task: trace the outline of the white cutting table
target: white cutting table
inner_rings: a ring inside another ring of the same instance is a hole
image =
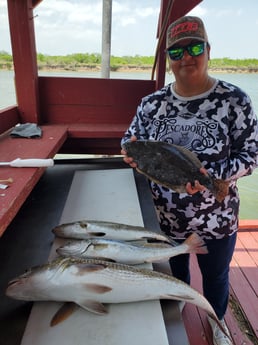
[[[99,316],[78,308],[68,319],[54,327],[50,327],[49,323],[61,304],[54,302],[40,302],[34,303],[25,331],[21,345],[122,345],[168,345],[167,334],[159,301],[142,302],[110,305],[109,314],[104,316]],[[112,169],[108,170],[76,171],[67,200],[59,224],[75,221],[81,219],[91,219],[111,221],[134,225],[143,226],[143,221],[136,187],[132,169]],[[51,250],[50,259],[55,256],[55,248],[61,243],[60,239],[56,239]]]

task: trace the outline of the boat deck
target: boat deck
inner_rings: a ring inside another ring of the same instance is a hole
[[[245,229],[239,231],[236,247],[231,265],[230,274],[230,296],[229,305],[225,319],[233,340],[234,345],[258,345],[258,229]],[[212,344],[210,328],[205,315],[202,311],[195,307],[188,304],[183,311],[182,315],[188,336],[192,345]],[[191,256],[192,286],[201,291],[201,277],[195,256]]]
[[[105,168],[123,168],[124,164],[119,161],[111,163],[102,161],[102,165],[93,161],[89,164],[58,164],[46,171],[19,212],[6,231],[0,239],[0,268],[1,272],[0,289],[0,345],[20,345],[31,308],[32,303],[13,300],[6,297],[4,293],[8,281],[28,268],[47,261],[53,241],[53,235],[50,230],[59,222],[75,171],[88,169]],[[226,321],[233,337],[234,345],[258,345],[258,300],[257,296],[258,288],[258,228],[246,229],[239,232],[237,246],[231,266],[230,278],[231,284],[230,306],[226,316]],[[190,345],[212,345],[211,332],[204,312],[191,304],[187,304],[183,311],[182,316]],[[174,344],[173,338],[180,336],[180,332],[175,331],[175,323],[170,316],[165,314],[165,321],[170,345]],[[192,286],[201,290],[201,282],[200,273],[197,267],[194,256],[192,256],[191,264],[192,268]],[[169,309],[169,301],[162,301],[163,310]],[[148,213],[142,204],[143,213]],[[185,339],[179,344],[186,345]],[[148,219],[150,223],[154,219]]]

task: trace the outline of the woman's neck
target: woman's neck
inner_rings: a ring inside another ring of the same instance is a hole
[[[181,96],[185,97],[189,97],[198,95],[203,93],[207,91],[214,85],[215,79],[211,77],[207,74],[203,79],[199,81],[199,82],[195,79],[190,82],[185,83],[187,82],[182,83],[180,80],[176,80],[173,85],[173,88],[176,93]]]

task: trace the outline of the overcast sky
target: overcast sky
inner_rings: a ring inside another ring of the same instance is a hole
[[[101,53],[101,45],[102,0],[44,0],[34,9],[37,52],[45,54],[54,55],[65,55],[73,53]],[[210,57],[251,58],[258,58],[258,45],[257,41],[258,27],[258,0],[205,0],[190,13],[200,16],[205,22],[212,49]],[[116,56],[131,55],[129,56],[139,55],[146,56],[155,54],[156,43],[156,33],[160,0],[113,0],[111,54]],[[0,0],[0,51],[11,52],[10,42],[7,19],[6,0]]]

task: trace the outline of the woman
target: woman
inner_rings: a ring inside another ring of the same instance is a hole
[[[150,95],[143,98],[135,116],[122,141],[142,139],[163,141],[186,147],[197,155],[205,169],[200,169],[204,173],[209,172],[213,177],[229,181],[229,193],[220,204],[209,191],[196,180],[193,187],[189,182],[186,187],[187,193],[177,193],[152,182],[150,184],[161,230],[174,239],[182,241],[192,233],[197,232],[205,241],[210,252],[206,255],[197,255],[199,265],[202,275],[204,296],[208,299],[225,328],[224,317],[228,303],[229,291],[229,267],[235,246],[238,226],[239,198],[236,182],[238,178],[251,174],[258,164],[258,135],[257,118],[253,110],[250,99],[241,89],[224,81],[216,79],[208,75],[208,63],[210,56],[210,47],[206,31],[203,22],[197,17],[186,16],[179,19],[170,25],[167,32],[167,51],[170,67],[175,77],[175,82],[170,84]],[[170,259],[171,268],[174,276],[190,284],[189,255],[185,254]],[[212,320],[208,318],[213,331],[213,340],[216,345],[228,345],[232,342],[218,328]],[[126,152],[122,150],[125,162],[135,167],[132,157],[127,157]]]

